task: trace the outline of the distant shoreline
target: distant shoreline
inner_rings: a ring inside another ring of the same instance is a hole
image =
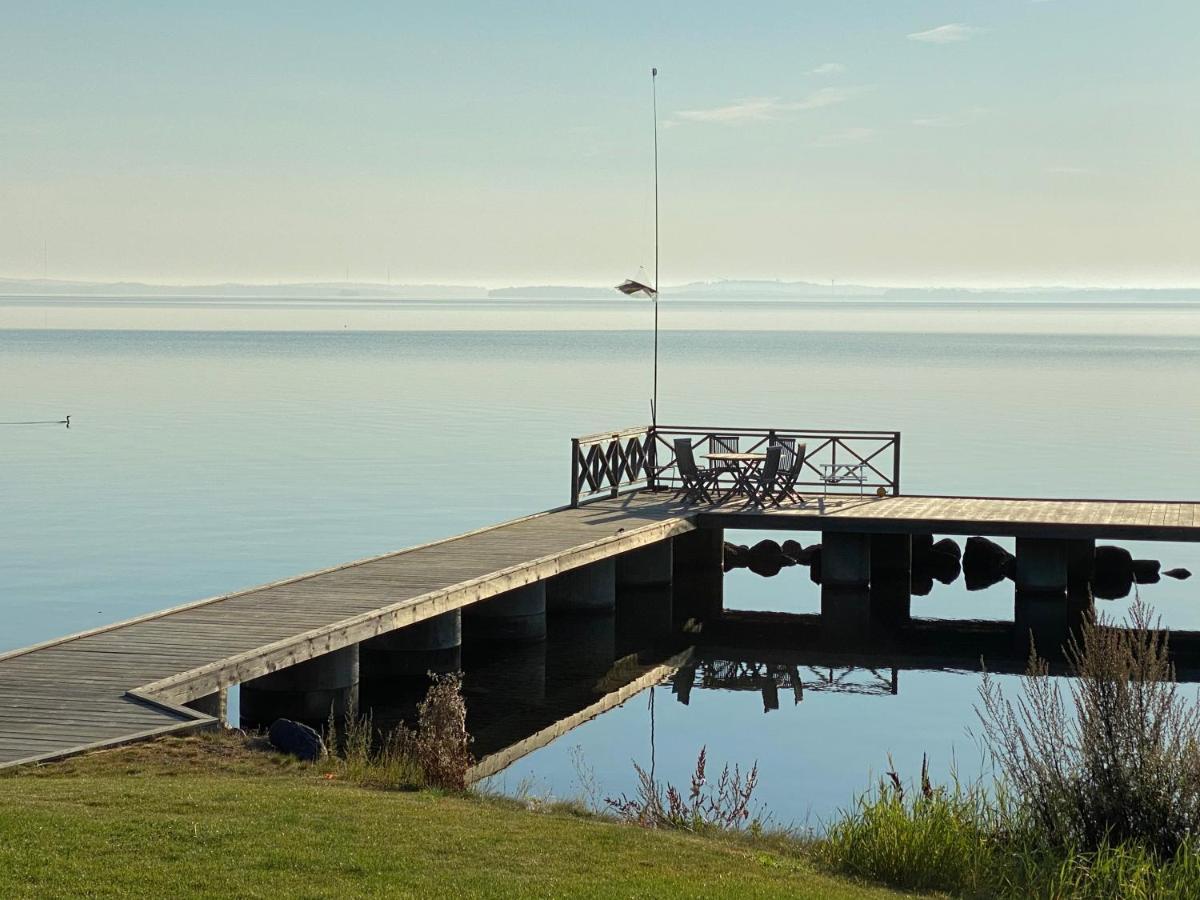
[[[174,300],[178,301],[271,300],[338,302],[530,300],[644,302],[623,297],[612,288],[571,285],[518,286],[492,289],[468,285],[392,285],[372,283],[335,283],[164,285],[129,282],[112,283],[0,278],[0,298],[21,298],[41,300]],[[1092,301],[1200,301],[1200,288],[1120,288],[1037,286],[1022,288],[887,287],[856,285],[827,285],[805,282],[755,281],[717,281],[662,287],[662,299],[750,301],[779,300],[871,301],[903,300],[944,301],[994,301],[998,298],[1025,300],[1069,298]]]

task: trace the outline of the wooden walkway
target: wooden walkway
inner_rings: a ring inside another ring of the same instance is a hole
[[[703,526],[738,528],[795,530],[832,530],[852,532],[963,535],[983,535],[997,537],[1076,538],[1200,542],[1200,502],[1033,499],[932,496],[868,497],[833,495],[827,497],[811,496],[806,505],[761,511],[733,505],[702,510],[697,521]]]
[[[616,498],[539,514],[452,538],[168,610],[6,654],[0,654],[0,766],[55,758],[88,749],[211,724],[214,720],[181,705],[276,670],[589,563],[626,552],[702,526],[937,533],[1200,541],[1200,505],[1193,503],[1143,503],[915,497],[875,499],[831,497],[821,505],[761,512],[737,507],[683,507],[659,495],[629,494]]]
[[[58,757],[105,745],[212,724],[212,719],[181,706],[218,690],[496,594],[693,529],[677,507],[628,498],[544,513],[468,534],[229,595],[206,600],[0,656],[0,766]]]

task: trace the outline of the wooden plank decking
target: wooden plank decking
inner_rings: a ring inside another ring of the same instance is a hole
[[[677,507],[626,497],[581,508],[552,511],[453,538],[230,595],[218,597],[0,656],[0,767],[22,761],[65,755],[105,743],[211,724],[211,719],[179,706],[217,690],[531,582],[693,529]]]
[[[629,494],[580,507],[551,511],[452,538],[165,611],[0,656],[0,767],[212,723],[212,719],[181,706],[218,690],[441,613],[705,525],[730,527],[844,530],[1200,541],[1200,505],[1193,503],[1142,503],[928,497],[830,497],[821,505],[761,512],[737,507],[683,507],[659,495]]]
[[[806,505],[760,510],[735,505],[705,508],[697,513],[700,526],[739,528],[795,530],[833,530],[854,532],[933,533],[948,535],[984,535],[997,537],[1086,538],[1090,539],[1200,542],[1200,503],[1168,501],[1118,501],[931,496],[865,497],[843,495],[810,496]]]

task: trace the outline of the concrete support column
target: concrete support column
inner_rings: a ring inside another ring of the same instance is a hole
[[[724,528],[703,528],[675,536],[672,540],[673,571],[675,579],[700,573],[723,572]]]
[[[423,676],[430,672],[444,673],[457,671],[461,668],[462,612],[456,609],[395,630],[364,642],[361,646],[361,665],[363,677],[372,678]]]
[[[215,717],[223,728],[228,722],[228,692],[225,688],[211,694],[198,698],[185,704],[189,708],[202,714]]]
[[[824,532],[822,538],[821,565],[821,582],[823,586],[838,587],[865,587],[869,585],[871,576],[872,544],[871,535],[865,534],[837,532]]]
[[[520,587],[472,605],[466,609],[467,635],[470,640],[484,642],[538,643],[546,639],[547,584],[543,581]]]
[[[1018,592],[1055,594],[1064,597],[1068,583],[1068,572],[1070,557],[1070,542],[1062,540],[1018,537],[1016,541],[1015,583]]]
[[[912,569],[912,537],[907,534],[891,534],[882,533],[870,535],[870,566],[873,579],[877,573],[894,577],[901,574],[907,579]]]
[[[331,712],[340,719],[349,708],[357,706],[359,686],[359,648],[356,644],[311,659],[244,683],[240,692],[242,725],[250,728],[268,725],[278,718],[288,718],[310,723],[326,721]]]
[[[1070,539],[1062,541],[1066,546],[1068,584],[1069,588],[1085,584],[1089,585],[1094,581],[1095,573],[1095,539]]]
[[[545,585],[545,604],[547,609],[554,612],[603,611],[610,612],[615,608],[616,596],[616,562],[612,557],[564,572],[548,580]]]
[[[673,579],[673,544],[670,538],[620,555],[616,560],[616,583],[618,587],[644,587],[670,585]]]
[[[907,572],[890,574],[876,573],[869,588],[871,612],[873,619],[889,625],[905,625],[911,621],[911,600],[912,592]]]

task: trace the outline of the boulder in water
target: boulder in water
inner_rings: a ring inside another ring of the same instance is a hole
[[[751,548],[751,555],[762,559],[777,560],[785,567],[795,565],[795,560],[787,553],[783,549],[780,544],[773,540],[761,540]]]
[[[924,566],[934,579],[943,584],[949,585],[957,579],[961,572],[961,564],[958,556],[936,550],[929,555]]]
[[[941,553],[951,556],[956,560],[961,560],[962,552],[957,542],[949,538],[944,538],[935,542],[931,548],[931,553]]]
[[[778,573],[782,567],[796,565],[792,559],[784,555],[780,546],[777,542],[768,539],[759,542],[750,548],[748,556],[748,566],[750,570],[763,577],[771,577]]]
[[[789,539],[783,542],[781,549],[784,555],[799,565],[810,565],[814,551],[819,549],[820,545],[816,544],[806,548],[797,541]]]
[[[910,593],[914,596],[927,596],[932,592],[933,584],[933,578],[928,571],[922,570],[914,570],[910,579]]]
[[[1007,577],[1011,577],[1015,567],[1015,557],[1000,545],[986,538],[979,536],[971,536],[967,540],[961,563],[968,590],[980,590],[995,584]]]
[[[1157,583],[1160,579],[1160,575],[1161,563],[1157,560],[1134,559],[1132,563],[1132,572],[1134,579],[1137,584],[1150,584]]]
[[[749,548],[745,545],[738,545],[730,543],[725,543],[723,550],[723,567],[726,572],[735,569],[747,567],[749,560]]]
[[[1162,573],[1164,575],[1175,579],[1184,580],[1190,578],[1192,573],[1188,569],[1181,567],[1173,568]]]
[[[321,737],[315,730],[308,726],[288,719],[278,719],[269,727],[268,740],[273,747],[281,752],[292,755],[303,761],[315,761],[325,753],[325,746]]]
[[[1095,577],[1097,581],[1114,579],[1121,580],[1132,576],[1133,566],[1133,559],[1131,553],[1124,548],[1110,545],[1101,545],[1095,549]]]

